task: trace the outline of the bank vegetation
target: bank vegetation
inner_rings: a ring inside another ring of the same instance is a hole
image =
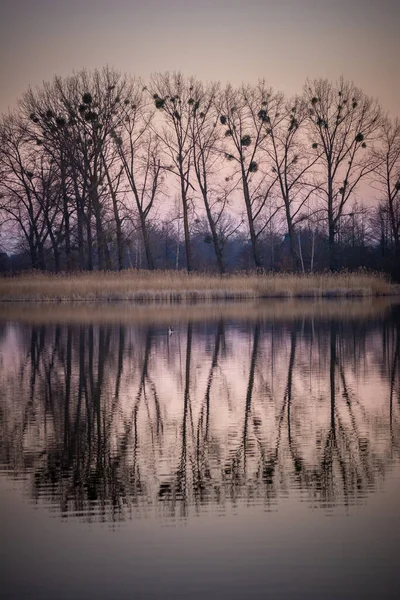
[[[16,276],[0,278],[0,301],[133,301],[137,303],[163,304],[251,300],[278,298],[329,298],[395,296],[400,294],[400,286],[389,282],[386,276],[364,272],[353,273],[347,272],[304,275],[292,274],[277,274],[241,273],[223,276],[197,273],[188,274],[183,271],[147,271],[125,270],[121,272],[102,272],[67,274],[29,273]]]

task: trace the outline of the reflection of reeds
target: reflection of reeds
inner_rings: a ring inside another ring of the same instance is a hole
[[[119,273],[111,272],[100,272],[68,275],[38,274],[31,273],[9,278],[0,278],[0,300],[129,300],[159,302],[188,302],[209,300],[251,299],[281,297],[287,298],[298,297],[341,297],[354,296],[358,297],[400,294],[400,286],[391,285],[383,276],[364,273],[312,274],[308,275],[278,274],[259,275],[255,274],[238,274],[221,277],[208,274],[187,274],[183,272],[166,271],[152,272],[127,270]]]
[[[304,299],[269,300],[217,303],[206,303],[193,305],[139,304],[130,302],[98,303],[85,302],[56,304],[52,303],[1,303],[0,321],[16,320],[33,324],[60,323],[83,324],[87,323],[108,324],[170,324],[205,321],[217,321],[222,318],[251,321],[258,320],[284,320],[310,318],[321,319],[337,318],[346,319],[368,319],[383,315],[398,301],[387,298],[366,298],[362,300],[356,299],[329,300],[325,299],[314,300]]]

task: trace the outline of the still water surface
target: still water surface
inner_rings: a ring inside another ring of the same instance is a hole
[[[223,316],[207,321],[178,321],[169,335],[168,323],[112,324],[32,324],[15,321],[0,324],[0,450],[1,598],[244,598],[397,598],[400,530],[400,311],[396,306],[372,318],[352,317],[317,318],[224,320]]]

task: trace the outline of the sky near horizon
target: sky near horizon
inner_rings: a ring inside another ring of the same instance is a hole
[[[148,78],[152,72],[174,70],[195,76],[203,81],[218,80],[235,84],[254,83],[262,77],[275,88],[289,94],[300,93],[306,78],[325,77],[335,82],[341,75],[353,81],[366,93],[379,99],[384,109],[394,116],[400,117],[400,35],[400,0],[201,0],[2,0],[0,18],[0,114],[14,107],[18,99],[30,86],[35,87],[57,75],[65,76],[84,67],[88,69],[100,68],[107,64],[123,72]]]

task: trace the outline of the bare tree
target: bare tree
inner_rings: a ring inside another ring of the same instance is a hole
[[[375,174],[382,198],[381,210],[386,212],[388,216],[394,248],[394,260],[395,270],[398,277],[400,276],[400,119],[391,120],[387,117],[383,123],[381,144],[377,151],[378,163],[376,167]]]
[[[2,175],[0,183],[1,209],[16,226],[29,251],[32,267],[45,269],[45,246],[49,234],[55,251],[55,261],[58,266],[58,239],[56,243],[55,223],[60,224],[58,195],[56,174],[51,164],[45,160],[40,149],[31,146],[27,132],[26,123],[21,114],[14,113],[4,117],[0,125],[0,159]]]
[[[150,88],[156,108],[161,111],[164,117],[162,129],[156,131],[162,143],[164,150],[170,162],[168,170],[176,176],[179,181],[185,240],[187,270],[192,272],[193,266],[190,238],[189,215],[191,199],[189,195],[189,188],[193,187],[190,181],[193,155],[192,123],[194,115],[195,98],[198,94],[199,85],[193,78],[187,79],[180,73],[155,74],[152,78]]]
[[[27,135],[32,145],[40,146],[41,151],[58,171],[60,184],[60,192],[62,200],[60,207],[62,214],[62,239],[64,247],[66,263],[66,269],[70,270],[72,266],[72,224],[74,209],[74,205],[72,201],[73,187],[70,177],[69,168],[72,148],[67,139],[65,132],[67,122],[65,116],[65,109],[62,96],[57,88],[60,81],[56,78],[53,84],[45,83],[42,89],[35,92],[31,89],[22,97],[21,105],[26,117],[30,116],[27,127]]]
[[[218,106],[220,115],[219,119],[222,126],[227,126],[224,134],[226,139],[225,158],[233,163],[234,169],[231,176],[241,188],[246,212],[254,263],[258,270],[263,266],[259,250],[259,239],[267,227],[270,219],[266,216],[265,207],[273,201],[273,193],[277,180],[277,175],[261,162],[265,156],[262,152],[263,145],[267,134],[262,117],[263,107],[269,102],[271,106],[277,102],[277,98],[272,89],[265,86],[264,82],[260,82],[256,89],[249,86],[235,89],[228,85],[219,98]],[[272,216],[278,211],[277,207]]]
[[[84,182],[89,206],[89,213],[94,215],[96,233],[99,269],[110,268],[110,258],[107,238],[108,216],[108,209],[107,202],[111,196],[103,191],[111,184],[110,170],[116,155],[114,146],[111,142],[112,137],[122,118],[123,113],[121,106],[129,99],[130,87],[126,79],[116,72],[105,68],[102,72],[95,71],[90,77],[84,71],[71,83],[74,89],[73,131],[74,141],[80,150],[81,158],[76,165]],[[122,243],[117,201],[115,194],[112,198],[112,212],[117,224],[119,252],[120,261],[122,251],[121,247]]]
[[[268,136],[264,143],[265,151],[272,166],[272,170],[278,177],[278,187],[284,206],[290,249],[292,268],[296,266],[297,258],[301,251],[297,252],[296,247],[296,227],[305,217],[302,211],[315,189],[315,185],[312,175],[312,169],[320,157],[318,153],[314,155],[306,148],[304,137],[304,125],[308,115],[306,106],[303,100],[298,97],[286,100],[283,94],[277,94],[273,96],[267,96],[262,108],[259,112],[259,118],[265,125],[265,130]]]
[[[347,203],[357,190],[361,181],[371,174],[376,164],[373,145],[378,135],[381,121],[381,114],[378,102],[366,96],[350,82],[346,82],[342,79],[335,85],[323,79],[305,82],[304,96],[307,103],[309,114],[308,124],[309,128],[309,141],[316,157],[320,155],[318,163],[321,179],[319,189],[323,199],[328,223],[329,265],[332,270],[337,269],[337,260],[335,242],[340,219]]]
[[[160,193],[163,180],[163,169],[160,157],[160,143],[156,135],[150,128],[154,115],[154,111],[149,104],[147,95],[140,81],[134,80],[131,94],[131,102],[124,105],[123,109],[124,115],[119,128],[119,134],[115,138],[119,155],[128,184],[129,188],[133,195],[141,229],[148,268],[152,270],[155,266],[150,243],[149,220],[154,211],[156,198]]]
[[[229,194],[215,183],[221,169],[221,155],[217,148],[220,135],[217,128],[219,115],[215,103],[219,88],[218,84],[213,84],[205,89],[201,85],[196,90],[198,94],[194,100],[193,109],[192,129],[191,131],[193,143],[193,164],[197,182],[205,208],[208,224],[210,230],[219,272],[223,275],[225,268],[223,257],[223,241],[218,234],[218,225],[225,211]]]
[[[88,72],[82,71],[66,79],[56,77],[53,83],[45,85],[43,90],[35,95],[31,90],[24,98],[24,107],[29,112],[32,125],[31,134],[59,166],[63,202],[64,224],[67,268],[71,266],[72,222],[72,208],[75,203],[78,229],[78,245],[81,252],[83,242],[83,229],[85,224],[88,249],[88,268],[92,269],[92,219],[94,217],[99,269],[110,268],[110,258],[107,239],[110,219],[109,214],[114,215],[117,231],[117,242],[120,249],[121,243],[118,210],[114,188],[109,186],[116,181],[111,172],[117,155],[111,137],[122,117],[121,107],[131,92],[127,79],[111,69],[106,68],[101,71]],[[80,251],[80,261],[82,266],[82,255]],[[111,207],[107,206],[111,198]],[[75,195],[75,202],[70,201]]]

